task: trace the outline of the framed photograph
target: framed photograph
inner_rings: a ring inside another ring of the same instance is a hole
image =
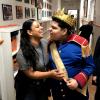
[[[47,2],[47,9],[49,9],[49,4]]]
[[[30,18],[30,8],[26,7],[25,8],[25,18]]]
[[[44,16],[47,17],[47,13],[46,10]]]
[[[18,1],[22,2],[22,0],[15,0]]]
[[[31,4],[35,6],[35,0],[31,0]]]
[[[42,9],[38,9],[38,20],[41,20],[42,18]]]
[[[47,11],[47,17],[49,17],[49,11]]]
[[[37,0],[37,7],[38,9],[42,9],[43,7],[43,0]]]
[[[32,18],[35,18],[35,8],[31,8],[31,14]]]
[[[23,7],[21,6],[16,6],[16,18],[18,19],[22,19],[23,17]]]
[[[52,8],[52,6],[50,4],[49,7],[50,11]]]
[[[49,15],[50,18],[52,16],[52,12],[50,10]]]
[[[84,17],[87,17],[87,13],[88,7],[88,0],[84,0]]]
[[[9,20],[13,20],[12,7],[12,5],[10,5],[2,4],[2,8],[3,16],[3,20],[6,20],[4,21]]]
[[[53,1],[51,0],[46,0],[51,3]]]
[[[25,3],[29,3],[30,0],[24,0]]]
[[[42,17],[44,17],[44,10],[42,10]]]

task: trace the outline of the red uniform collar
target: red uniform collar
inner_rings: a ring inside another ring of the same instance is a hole
[[[88,45],[88,41],[84,38],[76,34],[72,34],[67,37],[67,42],[71,42],[72,41],[77,43],[82,46],[87,46]]]

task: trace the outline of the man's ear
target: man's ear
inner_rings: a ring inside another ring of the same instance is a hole
[[[32,35],[31,30],[27,30],[27,33],[30,35]]]
[[[67,28],[63,29],[63,34],[64,36],[67,32],[67,29],[65,29]]]

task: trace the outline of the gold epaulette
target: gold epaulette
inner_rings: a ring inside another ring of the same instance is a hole
[[[82,57],[86,57],[90,55],[90,49],[88,41],[84,38],[76,34],[72,34],[68,37],[67,42],[71,42],[72,41],[80,45],[82,50]]]

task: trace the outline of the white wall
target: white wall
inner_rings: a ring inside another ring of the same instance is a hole
[[[88,7],[89,11],[88,9],[88,20],[92,21],[91,20],[93,21],[94,19],[94,12],[95,0],[90,0]]]
[[[0,97],[1,99],[4,100],[15,100],[15,95],[14,84],[13,71],[12,67],[13,69],[12,58],[11,43],[11,38],[9,32],[9,30],[5,29],[7,30],[4,30],[0,29],[0,35],[1,39],[5,40],[4,41],[0,46],[0,87],[1,87],[0,91],[0,95],[3,95],[1,96]]]
[[[94,17],[94,10],[95,0],[88,0],[87,12],[87,16],[84,15],[84,1],[86,0],[81,0],[80,7],[80,27],[82,24],[86,24],[90,21],[93,21]],[[83,19],[83,23],[82,21]]]
[[[100,0],[88,0],[88,4],[87,17],[84,17],[84,8],[83,10],[84,4],[84,0],[81,0],[80,13],[80,18],[83,19],[83,22],[80,20],[81,25],[84,24],[88,23],[88,21],[93,20],[94,21],[93,30],[94,35],[93,36],[93,40],[92,43],[93,41],[92,46],[93,52],[95,47],[95,46],[98,36],[100,36],[100,12],[99,14],[100,10],[99,12],[100,8]]]
[[[79,9],[80,7],[80,0],[63,0],[61,3],[61,8],[65,8],[65,12],[67,13],[67,10],[70,9]]]
[[[76,29],[78,33],[79,23],[79,19],[80,5],[80,0],[63,0],[61,3],[61,8],[64,8],[65,9],[65,13],[68,13],[68,10],[77,10],[77,22]]]
[[[59,9],[61,9],[61,0],[52,0],[52,10],[55,11]]]

